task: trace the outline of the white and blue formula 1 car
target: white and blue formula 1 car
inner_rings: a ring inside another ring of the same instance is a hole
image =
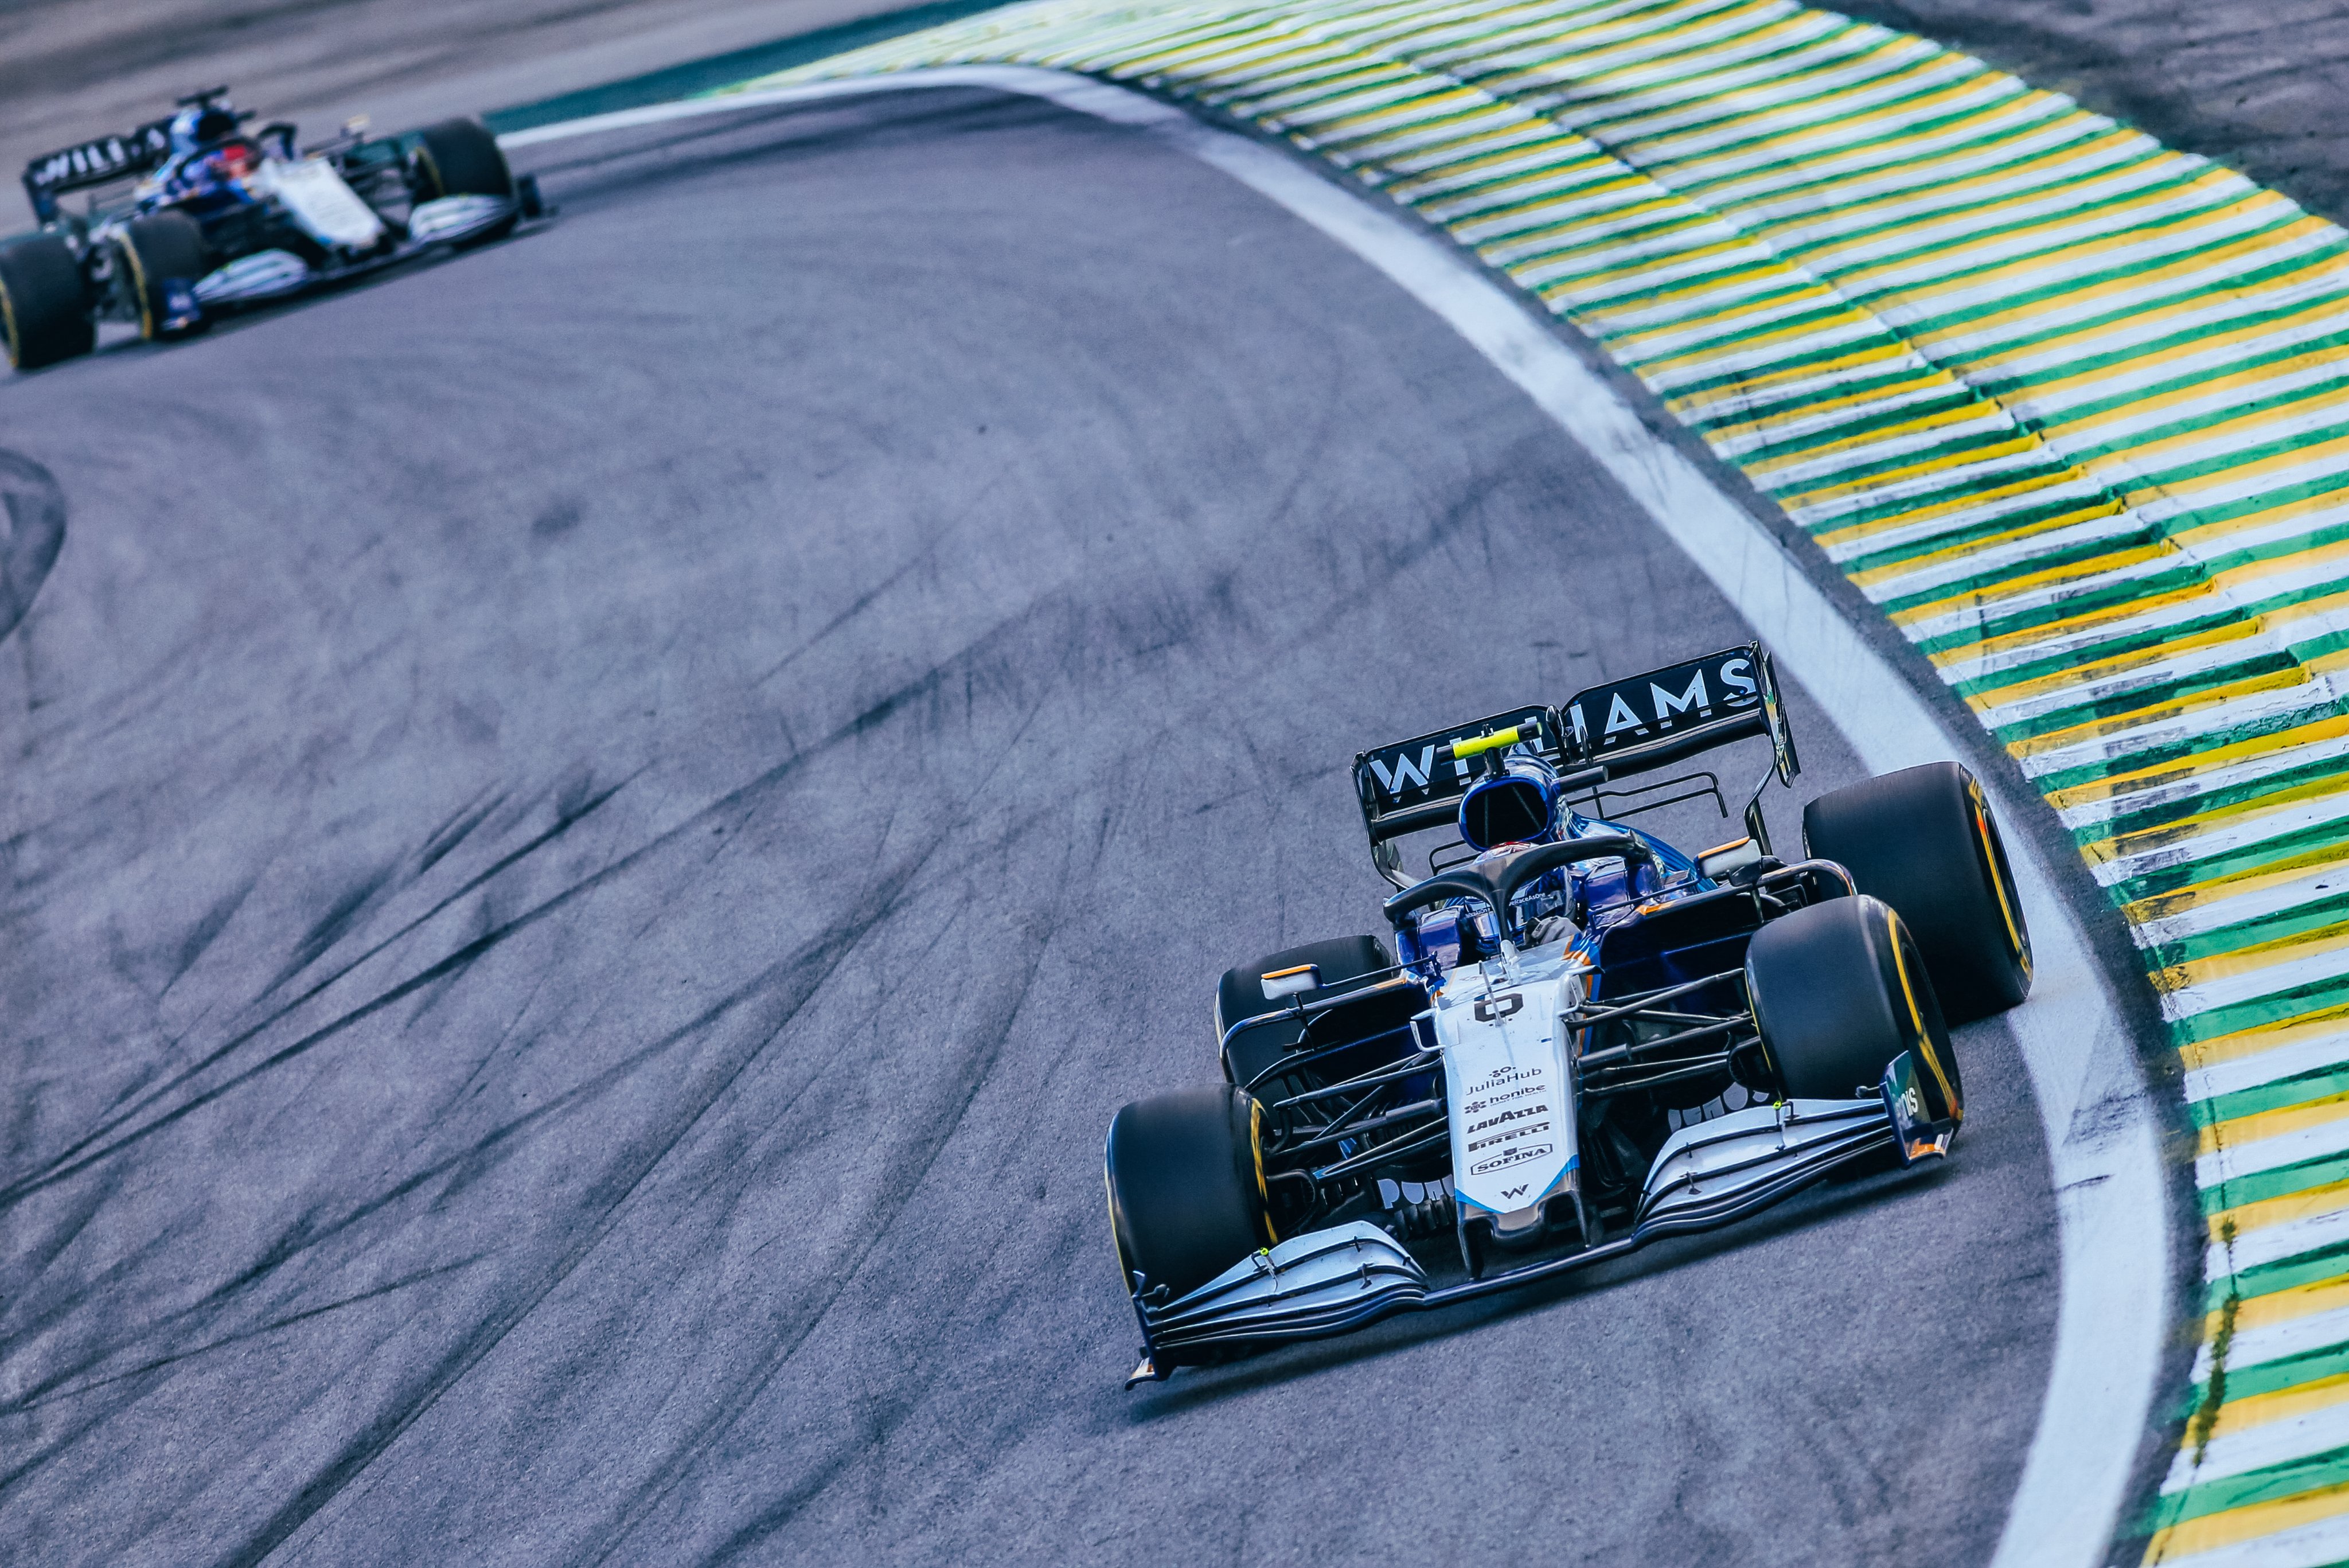
[[[1282,951],[1224,975],[1215,1008],[1224,1083],[1144,1098],[1118,1111],[1107,1137],[1106,1176],[1114,1248],[1144,1345],[1133,1384],[1259,1346],[1348,1332],[1395,1313],[1435,1307],[1617,1257],[1661,1236],[1726,1225],[1842,1168],[1943,1158],[1965,1113],[1947,1026],[2019,1004],[2032,980],[2029,940],[1999,830],[1972,774],[1951,762],[1870,779],[1807,803],[1799,859],[1774,855],[1760,802],[1772,779],[1790,787],[1799,767],[1766,651],[1754,644],[1361,754],[1353,773],[1376,867],[1399,890],[1383,904],[1393,941],[1367,934]],[[1710,771],[1651,778],[1700,753],[1751,739],[1767,741],[1771,756],[1744,810],[1745,836],[1692,857],[1622,820],[1682,800],[1729,804]],[[1404,841],[1432,843],[1423,880],[1402,873]]]
[[[222,315],[334,284],[445,247],[476,244],[502,236],[543,209],[533,180],[513,177],[492,135],[475,119],[450,119],[395,137],[369,137],[357,119],[329,142],[297,151],[293,124],[271,123],[250,134],[222,88],[184,99],[175,115],[33,160],[22,182],[41,229],[0,244],[0,331],[12,366],[27,371],[90,351],[101,321],[130,322],[150,340],[190,335]],[[62,198],[87,192],[83,211],[68,211]]]

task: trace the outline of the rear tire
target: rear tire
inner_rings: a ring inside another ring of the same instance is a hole
[[[462,118],[434,123],[416,131],[411,167],[411,191],[416,202],[457,195],[481,195],[514,200],[517,193],[512,171],[493,135],[476,119]],[[484,233],[461,242],[459,248],[467,248],[508,235],[520,219],[519,208],[512,217]]]
[[[2028,932],[1998,826],[1973,775],[1958,763],[1945,762],[1914,767],[1864,782],[1815,799],[1804,810],[1804,839],[1807,854],[1844,865],[1860,892],[1879,898],[1898,910],[1913,935],[1949,1019],[1961,1023],[2003,1011],[2022,1002],[2031,987],[2032,960]]]
[[[161,327],[168,312],[164,286],[173,278],[191,285],[212,270],[202,230],[193,219],[180,212],[161,212],[130,221],[125,227],[118,251],[124,262],[142,337],[151,342],[166,336]]]
[[[1318,970],[1319,988],[1309,996],[1326,992],[1392,966],[1394,959],[1377,936],[1363,935],[1304,945],[1226,971],[1219,982],[1215,1014],[1216,1040],[1220,1043],[1229,1027],[1242,1019],[1268,1012],[1296,998],[1267,999],[1261,982],[1265,974],[1310,964]],[[1228,1082],[1245,1086],[1280,1058],[1301,1035],[1298,1024],[1268,1024],[1242,1033],[1223,1054],[1224,1072]]]
[[[11,365],[19,371],[35,369],[88,352],[95,345],[95,326],[88,308],[85,282],[77,258],[63,238],[52,234],[36,234],[0,247],[0,329]]]
[[[1124,1287],[1130,1294],[1137,1271],[1152,1292],[1164,1285],[1171,1300],[1186,1294],[1276,1239],[1267,1210],[1260,1151],[1259,1110],[1256,1100],[1226,1084],[1156,1096],[1124,1106],[1112,1121],[1106,1146],[1105,1177],[1113,1241]]]
[[[1887,1067],[1903,1052],[1912,1052],[1931,1116],[1962,1120],[1962,1085],[1938,1000],[1919,949],[1897,912],[1881,899],[1864,895],[1810,906],[1764,925],[1749,944],[1744,975],[1763,1043],[1783,1093],[1790,1099],[1849,1099],[1873,1096]]]

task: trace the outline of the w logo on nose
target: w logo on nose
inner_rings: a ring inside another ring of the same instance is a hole
[[[1527,1186],[1520,1186],[1516,1188],[1504,1189],[1503,1196],[1506,1199],[1514,1199],[1521,1197],[1529,1189]]]

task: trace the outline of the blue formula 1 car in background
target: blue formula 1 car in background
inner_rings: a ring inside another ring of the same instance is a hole
[[[502,236],[543,209],[533,180],[513,177],[493,136],[475,119],[450,119],[395,137],[368,137],[359,119],[329,142],[297,151],[294,125],[275,121],[248,135],[249,112],[232,109],[223,88],[182,99],[175,115],[36,159],[22,178],[40,230],[0,245],[0,326],[11,365],[25,371],[89,352],[101,321],[130,322],[150,340],[192,334],[221,315],[351,278],[442,247],[475,244]],[[83,211],[67,212],[61,198],[87,192]]]
[[[2019,1004],[2031,984],[2030,943],[2002,837],[1975,778],[1956,762],[1915,767],[1824,794],[1805,806],[1801,857],[1775,854],[1760,803],[1772,780],[1790,788],[1800,768],[1768,655],[1757,643],[1361,753],[1353,775],[1375,866],[1398,889],[1382,907],[1392,939],[1370,933],[1281,951],[1224,975],[1214,1009],[1224,1083],[1128,1104],[1111,1123],[1105,1167],[1115,1254],[1144,1343],[1132,1384],[1255,1347],[1336,1333],[1614,1258],[1663,1235],[1722,1226],[1779,1200],[1837,1168],[1945,1158],[1965,1111],[1947,1026]],[[1699,754],[1751,740],[1768,742],[1767,766],[1744,806],[1744,836],[1691,857],[1625,820],[1682,801],[1729,802],[1711,770],[1652,778]],[[1427,844],[1425,877],[1403,872],[1404,844]]]

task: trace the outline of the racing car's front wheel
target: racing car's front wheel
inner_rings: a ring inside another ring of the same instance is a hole
[[[1913,767],[1832,792],[1807,804],[1804,815],[1804,841],[1808,854],[1844,865],[1859,892],[1881,898],[1899,911],[1913,934],[1949,1019],[1961,1023],[1999,1012],[2022,1002],[2031,987],[2032,958],[2028,933],[2002,839],[1976,778],[1957,762],[1942,762]]]
[[[460,117],[417,130],[410,168],[411,194],[417,203],[450,196],[478,195],[513,200],[517,194],[512,171],[493,135],[477,120]],[[482,244],[511,233],[521,215],[518,209],[503,222],[460,242],[460,249]]]
[[[1962,1086],[1940,1005],[1919,949],[1899,913],[1879,898],[1863,895],[1812,905],[1764,924],[1749,943],[1744,972],[1749,996],[1769,1064],[1787,1098],[1847,1099],[1869,1097],[1890,1064],[1904,1052],[1911,1054],[1932,1119],[1962,1120]]]
[[[88,307],[84,279],[78,260],[63,238],[46,233],[27,236],[0,248],[0,329],[12,367],[29,371],[90,351],[95,342],[95,327]]]
[[[1226,1084],[1164,1094],[1129,1104],[1115,1115],[1106,1145],[1105,1177],[1113,1241],[1125,1290],[1133,1293],[1137,1272],[1148,1292],[1165,1287],[1170,1300],[1187,1293],[1276,1239],[1268,1214],[1261,1157],[1261,1111],[1254,1098]]]
[[[190,286],[211,269],[202,228],[184,213],[167,211],[135,219],[124,226],[117,250],[144,339],[153,340],[172,335],[173,314],[168,290],[173,280]],[[191,330],[202,330],[202,317]]]

